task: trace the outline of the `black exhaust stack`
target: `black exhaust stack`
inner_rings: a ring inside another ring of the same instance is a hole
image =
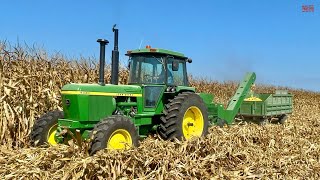
[[[106,45],[110,42],[108,40],[104,39],[99,39],[96,41],[100,43],[100,61],[99,78],[99,84],[101,85],[105,85],[104,75],[105,73],[104,74],[105,62],[105,49]]]
[[[112,61],[111,78],[111,84],[113,84],[117,85],[118,83],[119,67],[119,59],[118,42],[118,29],[116,27],[116,23],[113,27],[112,31],[114,32],[114,50],[112,52]]]

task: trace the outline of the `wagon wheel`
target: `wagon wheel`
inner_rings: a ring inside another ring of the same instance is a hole
[[[288,117],[286,114],[284,114],[280,116],[278,121],[280,124],[284,124],[286,121]]]
[[[261,126],[263,126],[267,124],[268,122],[268,118],[263,118],[259,119],[257,123]]]

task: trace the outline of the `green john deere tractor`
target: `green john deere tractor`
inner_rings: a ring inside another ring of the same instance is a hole
[[[93,154],[102,149],[126,149],[139,144],[138,140],[152,133],[157,133],[165,140],[176,138],[180,140],[207,135],[209,125],[214,124],[221,126],[232,123],[248,93],[256,77],[254,73],[248,73],[240,84],[238,89],[225,110],[222,104],[213,103],[214,95],[203,93],[196,93],[195,88],[189,87],[186,64],[193,61],[181,53],[147,46],[145,49],[130,50],[126,54],[129,58],[129,85],[118,85],[119,54],[118,49],[118,29],[113,27],[114,35],[114,49],[112,53],[112,61],[111,84],[105,84],[104,76],[105,56],[105,47],[109,41],[99,38],[100,48],[100,67],[98,84],[67,84],[62,89],[62,98],[63,112],[59,111],[49,112],[38,119],[35,123],[31,133],[31,142],[34,146],[47,144],[54,145],[70,140],[72,135],[78,134],[81,140],[91,139],[89,153]],[[71,133],[64,133],[66,130]]]

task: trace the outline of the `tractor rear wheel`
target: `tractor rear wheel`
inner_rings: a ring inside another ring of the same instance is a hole
[[[58,124],[58,119],[64,118],[64,115],[62,111],[51,111],[53,112],[49,112],[41,117],[36,121],[35,122],[30,135],[31,145],[34,146],[38,146],[46,144],[53,145],[57,145],[57,141],[55,139],[55,135],[57,130]]]
[[[115,150],[128,149],[134,146],[136,147],[140,144],[138,143],[139,137],[137,131],[133,123],[129,118],[124,116],[115,115],[104,119],[95,125],[92,135],[92,141],[90,145],[89,154],[92,155],[98,151],[106,148],[110,150]]]
[[[160,126],[158,128],[158,133],[163,139],[168,140],[175,138],[179,140],[183,139],[188,140],[194,137],[198,137],[206,135],[208,131],[208,118],[207,109],[201,97],[196,94],[192,92],[184,92],[179,94],[166,105],[163,111],[163,115],[161,118]]]

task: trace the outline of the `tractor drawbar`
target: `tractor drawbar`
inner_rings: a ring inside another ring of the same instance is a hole
[[[111,30],[114,32],[114,50],[112,52],[112,61],[111,78],[111,84],[113,84],[117,85],[118,83],[119,66],[119,59],[118,42],[118,30],[116,27],[116,23]]]
[[[104,75],[105,73],[104,74],[105,62],[105,47],[109,42],[108,40],[104,39],[99,39],[96,41],[100,43],[100,61],[99,78],[99,84],[101,85],[105,85]]]

